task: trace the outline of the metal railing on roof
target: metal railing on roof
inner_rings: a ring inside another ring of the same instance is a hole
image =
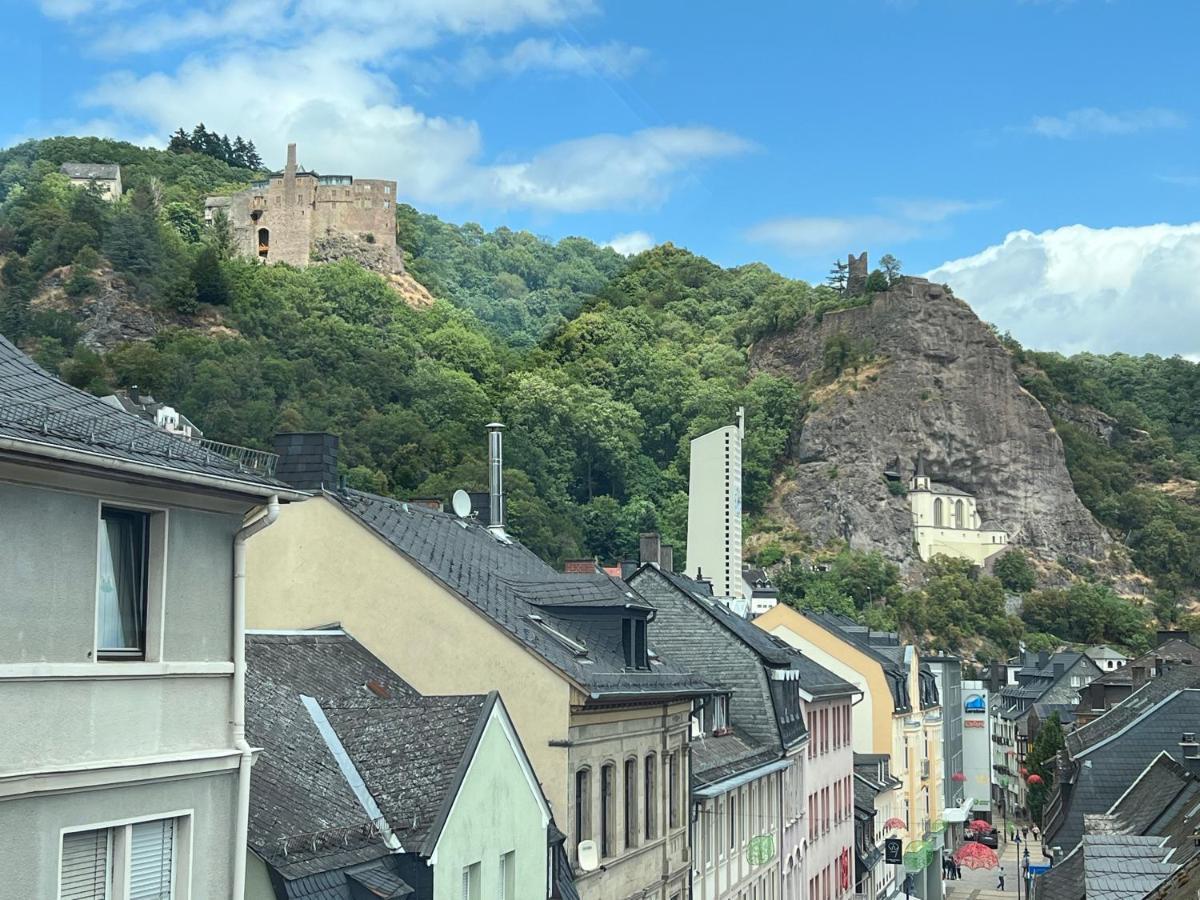
[[[90,445],[211,466],[221,460],[234,464],[239,472],[273,477],[278,459],[276,454],[205,439],[193,439],[169,433],[134,415],[115,409],[102,408],[95,413],[59,408],[43,403],[28,401],[0,402],[0,424],[32,433],[79,441]]]

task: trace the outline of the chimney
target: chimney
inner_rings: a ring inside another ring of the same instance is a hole
[[[287,146],[287,157],[285,175],[294,176],[297,170],[297,152],[295,143],[289,143]]]
[[[565,561],[564,566],[564,574],[570,574],[589,575],[597,573],[597,565],[594,559],[570,559]]]
[[[1037,664],[1040,669],[1044,669],[1049,664],[1050,658],[1050,653],[1047,651],[1039,651],[1037,655]]]
[[[1055,662],[1053,665],[1053,675],[1055,680],[1061,679],[1065,671],[1065,664],[1061,662]]]
[[[658,532],[640,533],[639,552],[639,558],[640,564],[654,563],[661,566],[661,539]]]
[[[1146,684],[1148,680],[1146,669],[1143,665],[1131,666],[1131,679],[1134,692]]]
[[[1156,657],[1154,661],[1154,677],[1161,677],[1165,672],[1165,660],[1161,657]]]
[[[503,533],[505,526],[505,515],[503,485],[502,433],[504,426],[498,422],[492,422],[487,425],[489,441],[489,528],[495,532]]]
[[[670,545],[662,544],[660,547],[660,566],[665,572],[674,573],[673,562],[673,547]]]
[[[337,435],[325,432],[277,433],[274,438],[274,450],[279,456],[276,472],[276,478],[299,490],[318,491],[322,489],[335,490],[338,484],[338,457],[339,439]]]

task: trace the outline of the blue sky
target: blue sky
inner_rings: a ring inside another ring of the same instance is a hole
[[[934,270],[985,316],[1032,345],[1051,349],[1200,354],[1200,215],[1200,156],[1197,152],[1200,4],[1186,0],[802,0],[790,3],[567,0],[221,0],[7,0],[0,37],[0,75],[9,87],[0,117],[0,144],[52,133],[99,133],[160,144],[174,127],[196,123],[253,138],[269,164],[279,165],[287,140],[298,141],[301,162],[316,169],[397,178],[402,198],[448,219],[530,229],[553,238],[576,233],[629,250],[667,239],[729,266],[759,259],[792,276],[820,280],[834,257],[859,249],[898,255],[910,273]]]

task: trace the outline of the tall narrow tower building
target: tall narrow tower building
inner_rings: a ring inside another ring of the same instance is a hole
[[[686,575],[695,578],[703,577],[711,582],[714,597],[739,599],[743,597],[741,516],[742,512],[742,441],[744,430],[744,410],[738,409],[738,424],[723,427],[691,440]]]

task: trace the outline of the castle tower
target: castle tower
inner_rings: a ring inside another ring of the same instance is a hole
[[[850,297],[865,295],[868,277],[868,259],[867,252],[863,251],[858,257],[851,253],[848,258],[848,265],[846,295]]]

